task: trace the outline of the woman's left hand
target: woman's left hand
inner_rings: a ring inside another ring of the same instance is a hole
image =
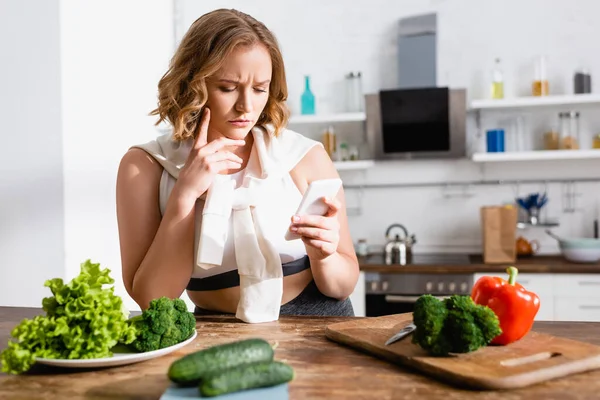
[[[328,212],[323,216],[315,215],[293,216],[290,230],[300,235],[302,240],[306,244],[308,257],[315,260],[322,260],[335,253],[337,250],[339,242],[339,234],[340,226],[337,215],[341,205],[340,201],[336,198],[331,199],[327,198],[322,199],[329,208]]]

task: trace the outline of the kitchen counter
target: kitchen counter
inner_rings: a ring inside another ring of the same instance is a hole
[[[360,269],[365,272],[400,273],[424,273],[435,274],[458,273],[504,273],[507,267],[512,265],[518,268],[520,273],[600,273],[600,263],[588,264],[572,263],[557,255],[546,256],[542,255],[525,258],[518,258],[515,263],[495,264],[485,264],[481,255],[448,255],[449,262],[444,262],[444,256],[440,256],[428,261],[426,255],[414,255],[416,262],[405,265],[385,265],[383,254],[373,254],[366,257],[359,257]],[[419,257],[423,257],[421,261],[417,261]]]
[[[63,370],[38,368],[22,376],[0,375],[0,399],[158,399],[169,384],[166,373],[171,362],[189,352],[209,346],[249,337],[261,337],[278,344],[274,357],[292,364],[297,376],[289,385],[290,399],[412,399],[419,398],[451,400],[456,399],[510,399],[514,400],[538,398],[551,399],[583,399],[596,398],[600,392],[600,370],[576,375],[523,389],[506,392],[480,392],[458,389],[327,340],[324,335],[326,325],[352,318],[285,317],[276,322],[261,324],[247,324],[225,317],[202,317],[197,320],[198,336],[192,344],[177,352],[152,360],[127,366],[96,370]],[[534,325],[534,330],[600,345],[600,323],[569,323],[539,322]],[[12,328],[23,318],[41,314],[40,309],[0,307],[0,349],[5,348]]]

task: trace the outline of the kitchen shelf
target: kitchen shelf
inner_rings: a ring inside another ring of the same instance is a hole
[[[553,106],[565,106],[589,104],[600,104],[600,94],[579,94],[565,95],[543,96],[536,97],[532,96],[528,97],[520,97],[500,99],[484,99],[472,101],[470,105],[471,110],[509,109],[512,108],[536,107]]]
[[[360,170],[367,169],[373,167],[375,163],[374,160],[357,160],[355,161],[342,161],[334,162],[334,165],[338,171],[343,170]]]
[[[471,159],[475,162],[499,162],[522,161],[553,160],[566,160],[589,159],[600,159],[600,149],[594,149],[590,150],[544,150],[534,151],[512,152],[490,153],[485,152],[481,153],[474,153]]]
[[[363,112],[357,112],[355,113],[343,113],[329,114],[301,115],[292,115],[290,118],[289,123],[297,123],[301,124],[318,123],[343,122],[358,122],[366,120],[366,114]]]
[[[520,221],[516,224],[518,229],[533,228],[547,228],[560,226],[558,221],[547,221],[534,224],[529,223],[529,222]]]

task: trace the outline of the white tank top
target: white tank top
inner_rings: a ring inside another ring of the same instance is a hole
[[[279,143],[275,147],[278,151],[283,153],[281,159],[285,160],[281,165],[286,171],[278,183],[273,186],[275,189],[273,195],[263,201],[256,211],[260,220],[264,222],[264,234],[279,253],[282,265],[306,256],[305,244],[300,240],[287,241],[282,233],[286,231],[295,212],[302,198],[302,195],[293,181],[289,173],[313,146],[322,144],[293,131],[285,129],[275,140]],[[205,278],[238,269],[235,256],[233,234],[228,234],[225,246],[221,265],[210,269],[204,269],[194,265],[193,278]],[[177,180],[164,168],[160,181],[159,200],[161,214],[164,215],[168,198]],[[236,188],[242,183],[243,170],[228,176],[236,182]],[[203,218],[197,207],[195,222],[199,227]],[[199,238],[199,229],[195,229],[196,236],[193,242],[197,243]],[[232,232],[233,223],[231,215],[229,221],[229,232]]]

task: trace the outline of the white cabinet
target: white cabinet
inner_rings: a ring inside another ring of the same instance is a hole
[[[596,297],[600,298],[600,274],[554,274],[554,292],[556,296],[574,297]]]
[[[365,279],[365,271],[360,271],[358,280],[354,292],[349,296],[353,306],[355,317],[366,317],[366,307],[365,302],[366,302]]]
[[[600,274],[554,274],[554,287],[555,303],[554,308],[555,320],[560,321],[584,321],[595,322],[600,321]]]
[[[560,321],[580,321],[595,322],[600,321],[600,297],[563,297],[557,296],[555,300],[554,308],[555,320]]]

